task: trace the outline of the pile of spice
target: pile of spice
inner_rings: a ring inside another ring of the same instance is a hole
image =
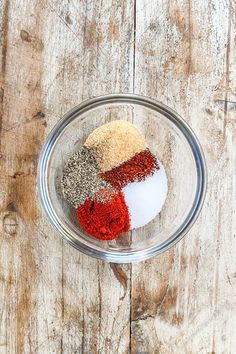
[[[146,149],[147,145],[145,141],[145,137],[134,126],[134,125],[126,121],[120,120],[116,120],[101,126],[96,129],[90,134],[85,142],[84,146],[93,151],[97,161],[98,165],[102,172],[108,171],[118,166],[132,157],[136,154]]]
[[[100,177],[99,169],[97,165],[96,160],[90,150],[83,146],[82,148],[71,156],[64,167],[62,179],[63,191],[65,199],[67,200],[76,208],[78,207],[87,201],[87,199],[92,198],[96,192],[102,189],[108,190],[112,191],[113,189],[109,183],[108,183]]]
[[[72,155],[64,166],[61,184],[64,197],[76,210],[77,219],[81,226],[89,235],[102,240],[111,240],[128,231],[145,225],[153,219],[162,209],[167,193],[167,180],[164,168],[148,148],[143,134],[131,123],[121,120],[117,120],[100,126],[89,135],[82,148]]]

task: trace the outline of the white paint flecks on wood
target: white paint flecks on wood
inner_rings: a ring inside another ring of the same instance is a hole
[[[0,109],[1,126],[0,177],[1,226],[0,247],[0,353],[7,353],[185,353],[234,353],[236,342],[234,330],[236,323],[236,273],[234,257],[236,246],[234,201],[236,197],[236,169],[235,124],[236,90],[235,5],[233,1],[150,1],[146,0],[101,2],[78,0],[25,1],[5,0],[0,5],[1,45]],[[38,154],[45,137],[52,127],[67,110],[87,98],[107,93],[132,91],[153,97],[171,106],[187,120],[199,137],[205,151],[209,172],[208,191],[203,212],[188,236],[175,247],[164,254],[149,261],[131,266],[109,265],[83,255],[61,240],[41,213],[36,193],[36,173]]]

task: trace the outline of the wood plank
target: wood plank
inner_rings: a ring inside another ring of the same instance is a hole
[[[105,264],[83,255],[62,241],[56,232],[52,230],[39,208],[37,197],[35,193],[37,160],[39,151],[45,136],[63,113],[86,98],[105,93],[132,91],[133,79],[133,2],[126,3],[122,1],[93,2],[75,1],[26,1],[19,6],[18,1],[4,2],[2,8],[3,28],[1,85],[4,96],[1,105],[2,128],[1,133],[1,199],[0,298],[1,302],[0,331],[1,353],[109,353],[113,352],[124,353],[129,352],[130,333],[130,267]]]
[[[49,55],[53,62],[63,53],[60,60],[65,61],[63,71],[56,79],[48,92],[51,97],[50,102],[54,107],[53,111],[65,111],[82,100],[93,96],[116,91],[126,91],[132,89],[132,70],[133,46],[132,42],[133,30],[133,17],[127,17],[133,12],[132,3],[127,4],[108,1],[104,3],[90,2],[77,6],[68,2],[64,3],[62,8],[60,2],[54,2],[53,7],[52,17],[66,10],[72,22],[69,26],[72,30],[67,31],[64,49],[56,33],[61,33],[65,37],[65,24],[61,21],[54,37],[50,36]],[[64,243],[62,268],[63,276],[63,333],[62,344],[63,352],[68,353],[75,351],[86,353],[109,353],[114,350],[120,353],[126,353],[129,349],[130,334],[129,307],[130,288],[129,283],[129,267],[110,266],[80,254]],[[77,31],[78,40],[74,35],[77,24],[79,18],[79,27]],[[65,86],[65,92],[61,92],[61,85]],[[53,22],[48,17],[48,26]],[[53,24],[48,33],[52,32]],[[83,131],[85,137],[87,132]]]
[[[1,231],[0,259],[1,285],[0,295],[1,299],[1,349],[1,353],[33,353],[45,342],[45,352],[59,352],[60,342],[56,342],[48,330],[48,321],[53,328],[53,319],[59,316],[55,306],[56,297],[52,299],[51,293],[60,295],[60,280],[57,274],[50,270],[51,256],[54,260],[54,269],[61,269],[61,246],[59,240],[50,238],[39,227],[40,213],[35,189],[36,185],[36,174],[38,155],[44,135],[46,120],[43,113],[42,94],[43,55],[44,44],[43,40],[44,6],[36,1],[22,3],[5,1],[3,5],[3,22],[2,70],[1,85],[3,94],[1,110]],[[55,321],[56,329],[59,321]],[[53,255],[49,250],[53,250]]]
[[[234,122],[236,97],[235,90],[236,85],[235,66],[236,49],[235,44],[235,3],[228,1],[196,1],[160,1],[136,0],[135,92],[154,97],[173,108],[187,120],[196,132],[203,146],[207,160],[209,175],[207,198],[201,216],[189,234],[175,247],[164,254],[141,264],[133,265],[132,278],[132,332],[131,353],[234,353],[236,339],[233,328],[236,324],[236,277],[234,256],[236,248],[234,203],[236,190],[235,183],[236,150],[235,145],[235,126]]]
[[[37,198],[35,194],[35,182],[38,154],[43,139],[46,122],[42,100],[43,50],[43,40],[44,6],[35,2],[25,3],[19,11],[17,2],[11,2],[8,9],[6,65],[4,88],[3,115],[1,142],[3,161],[1,175],[4,179],[3,191],[7,192],[1,203],[1,215],[3,222],[3,231],[1,239],[1,261],[5,266],[1,268],[4,291],[0,293],[4,296],[5,308],[2,319],[4,337],[2,341],[2,351],[9,353],[27,353],[35,351],[43,347],[46,352],[58,352],[60,348],[60,340],[55,340],[54,333],[59,331],[60,336],[61,330],[60,315],[57,302],[60,297],[61,287],[60,277],[52,269],[61,269],[61,243],[59,239],[48,238],[48,230],[39,228],[40,213]],[[9,229],[8,224],[14,224]]]

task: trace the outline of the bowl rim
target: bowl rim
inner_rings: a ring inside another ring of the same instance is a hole
[[[206,163],[203,151],[199,141],[195,134],[186,121],[176,112],[171,108],[155,99],[140,95],[130,93],[126,94],[122,93],[117,93],[93,97],[82,102],[71,109],[57,122],[48,135],[42,148],[39,156],[37,176],[37,186],[41,207],[52,224],[63,238],[67,240],[71,245],[80,251],[85,254],[108,262],[117,263],[131,263],[146,260],[167,250],[181,240],[185,234],[189,231],[197,219],[202,208],[205,198],[207,183],[207,170]],[[144,250],[133,251],[124,253],[117,251],[102,251],[93,248],[74,238],[71,230],[64,224],[59,219],[53,209],[50,200],[47,185],[47,174],[48,164],[47,166],[48,157],[63,130],[74,118],[91,109],[110,103],[134,103],[151,109],[166,116],[170,120],[177,126],[188,142],[192,151],[197,169],[197,186],[193,204],[187,216],[184,221],[174,233],[169,238],[158,245],[150,247]]]

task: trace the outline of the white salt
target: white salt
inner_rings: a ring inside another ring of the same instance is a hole
[[[146,177],[145,181],[129,183],[122,189],[125,199],[127,205],[129,210],[131,225],[131,230],[145,225],[155,218],[155,217],[161,210],[164,204],[167,194],[168,187],[167,184],[167,177],[163,165],[159,163],[160,169],[155,171],[153,175]]]

